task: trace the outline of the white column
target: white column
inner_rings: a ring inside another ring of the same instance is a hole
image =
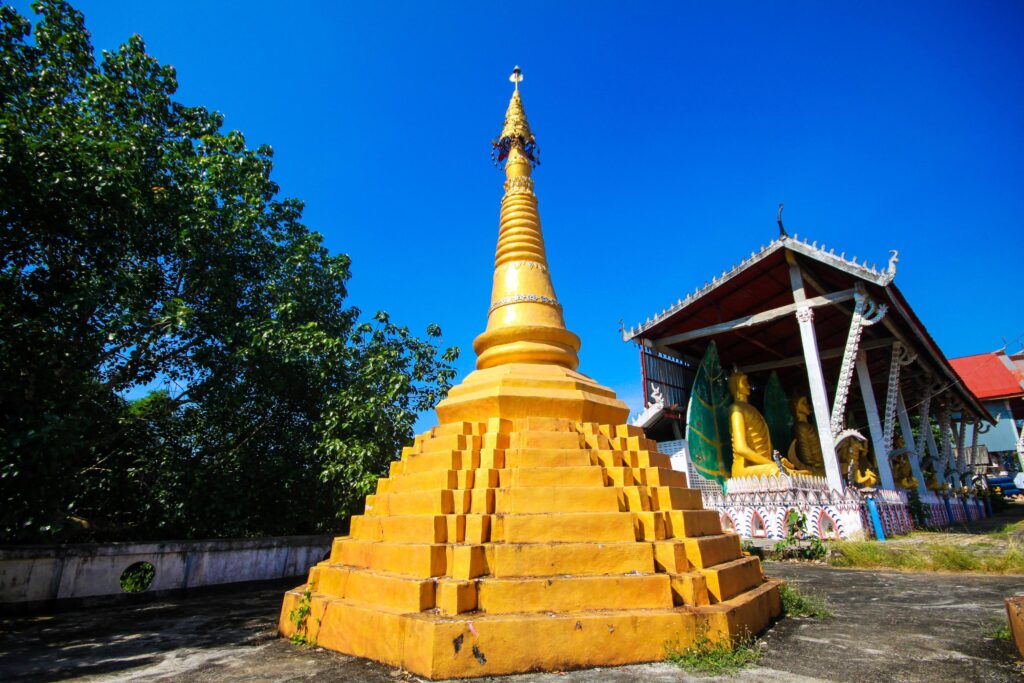
[[[897,409],[900,426],[904,439],[904,443],[908,450],[907,456],[912,470],[913,476],[917,479],[918,485],[918,492],[923,499],[927,491],[919,460],[919,456],[912,430],[909,418],[902,395],[902,391],[897,389]]]
[[[845,490],[835,449],[834,439],[831,432],[830,416],[828,400],[816,337],[813,325],[813,309],[800,305],[807,301],[800,269],[792,252],[786,251],[785,256],[788,264],[794,303],[800,306],[796,312],[801,338],[812,404],[829,488],[839,492]]]
[[[813,309],[803,306],[796,313],[800,331],[810,392],[819,439],[824,462],[827,482],[830,489],[840,492],[844,490],[839,464],[831,432],[828,400],[817,342],[813,324]]]
[[[864,351],[859,351],[856,360],[856,368],[860,387],[867,416],[869,430],[879,472],[880,482],[883,488],[892,490],[896,489],[887,453],[885,449],[882,426],[878,411],[876,400]]]
[[[942,454],[943,468],[946,469],[950,467],[953,457],[952,453],[951,428],[951,410],[947,402],[942,408],[940,414],[940,437],[942,449]],[[955,488],[960,487],[960,480],[955,466],[952,470],[952,479],[951,486]]]
[[[957,447],[956,456],[957,469],[960,475],[962,485],[970,486],[971,482],[971,472],[965,452],[966,427],[967,427],[965,408],[961,408],[960,413],[959,428],[957,432]]]

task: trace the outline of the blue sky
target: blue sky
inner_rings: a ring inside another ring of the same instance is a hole
[[[499,133],[511,86],[506,77],[516,63],[524,69],[523,101],[542,150],[542,165],[534,174],[554,282],[569,325],[583,340],[581,370],[614,388],[636,410],[640,392],[637,350],[621,342],[617,325],[638,323],[777,236],[775,209],[784,200],[786,228],[882,265],[893,247],[902,255],[896,281],[948,357],[992,350],[1009,341],[1013,352],[1024,342],[1024,307],[1019,296],[1024,226],[1024,4],[1019,2],[781,3],[619,3],[607,2],[327,3],[78,0],[97,49],[113,49],[132,33],[142,34],[152,55],[178,69],[180,100],[221,111],[253,146],[268,142],[277,152],[274,176],[285,194],[306,201],[306,224],[325,235],[327,247],[354,259],[350,301],[369,313],[381,307],[415,330],[440,323],[445,342],[462,347],[461,374],[473,367],[472,340],[485,326],[503,175],[489,161],[489,141]]]

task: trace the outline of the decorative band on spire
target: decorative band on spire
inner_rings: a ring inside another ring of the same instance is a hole
[[[497,167],[507,158],[513,149],[518,149],[530,162],[533,167],[539,165],[539,148],[530,128],[522,103],[518,88],[519,82],[523,80],[522,73],[517,65],[510,77],[516,88],[509,103],[502,132],[498,139],[492,141],[492,159]]]
[[[562,306],[558,300],[547,296],[530,294],[528,295],[519,294],[500,299],[494,302],[490,307],[488,312],[489,314],[495,310],[504,306],[517,303],[537,303],[549,305],[561,310]]]

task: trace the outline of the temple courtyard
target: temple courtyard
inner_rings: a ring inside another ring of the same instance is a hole
[[[814,565],[767,562],[766,573],[826,599],[835,616],[823,620],[788,618],[776,623],[760,641],[765,651],[760,664],[725,679],[701,677],[667,663],[483,679],[513,682],[734,680],[741,681],[846,681],[879,680],[908,681],[1018,681],[1021,677],[1010,642],[991,637],[992,629],[1005,621],[1002,598],[1021,591],[1021,576],[843,570]],[[263,586],[255,590],[230,590],[140,604],[64,612],[49,616],[0,619],[0,681],[87,680],[297,681],[312,680],[361,682],[419,680],[413,675],[368,661],[317,648],[302,648],[278,637],[276,630],[282,585]]]

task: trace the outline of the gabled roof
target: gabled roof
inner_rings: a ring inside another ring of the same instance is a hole
[[[801,242],[797,234],[792,236],[783,236],[760,248],[758,252],[751,252],[750,256],[719,276],[713,277],[710,283],[706,282],[684,298],[633,328],[622,331],[624,341],[629,341],[673,315],[759,264],[785,249],[791,250],[830,266],[838,268],[859,279],[883,287],[891,283],[895,276],[899,253],[895,250],[890,251],[891,257],[885,270],[879,270],[876,265],[868,266],[866,260],[859,264],[855,255],[847,260],[845,251],[836,256],[834,248],[826,251],[826,245],[819,246],[816,240],[809,244],[806,238]]]
[[[936,343],[894,283],[898,253],[893,249],[884,269],[873,266],[793,235],[780,237],[702,287],[637,326],[622,332],[624,341],[634,341],[696,364],[711,337],[715,338],[722,360],[748,369],[783,359],[796,359],[803,355],[795,315],[773,316],[755,323],[753,319],[767,311],[778,311],[794,304],[788,262],[799,264],[808,296],[816,296],[814,324],[826,374],[836,372],[848,336],[851,306],[834,299],[837,305],[821,305],[821,300],[831,296],[851,298],[855,288],[889,310],[881,324],[863,330],[861,349],[881,349],[900,339],[919,357],[929,375],[949,389],[982,420],[992,419],[980,400],[964,385]],[[887,376],[889,367],[889,353],[868,353],[871,376]],[[797,366],[788,362],[778,370],[786,386],[799,381]],[[710,333],[719,325],[727,327],[728,331]],[[757,327],[744,327],[746,319]]]
[[[982,400],[989,400],[1019,397],[1024,397],[1024,374],[1005,353],[996,352],[973,355],[950,359],[951,365],[971,391]]]

